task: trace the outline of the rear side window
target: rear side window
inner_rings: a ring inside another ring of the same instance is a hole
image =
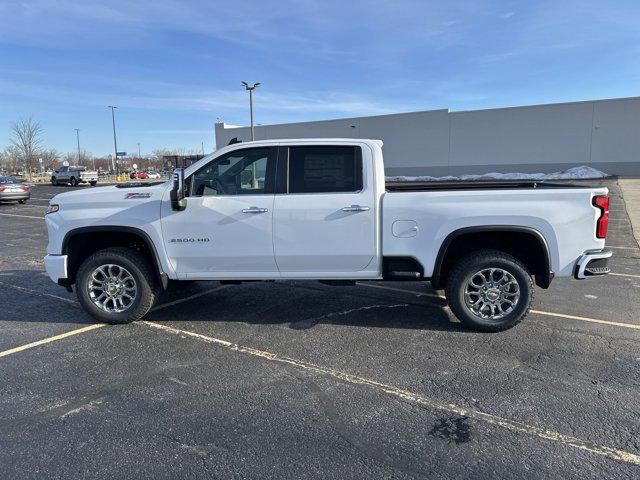
[[[303,147],[290,147],[288,167],[289,172],[288,185],[288,193],[320,193],[343,192],[356,192],[362,190],[362,159],[359,147],[351,146],[305,146]]]

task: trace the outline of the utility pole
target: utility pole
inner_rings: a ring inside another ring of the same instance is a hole
[[[204,157],[205,153],[204,147],[204,143],[202,140],[201,144],[202,148],[202,154]]]
[[[109,106],[107,107],[111,109],[112,117],[113,132],[114,144],[114,155],[115,153],[114,159],[112,163],[112,167],[116,174],[117,176],[118,174],[117,155],[117,142],[116,137],[115,116],[114,111],[119,107],[115,106]]]
[[[249,93],[250,107],[250,113],[251,135],[251,140],[254,141],[255,139],[254,130],[253,107],[253,91],[262,84],[260,83],[254,83],[252,87],[246,82],[241,82],[241,83]]]
[[[77,135],[77,140],[78,158],[78,165],[82,164],[81,163],[81,154],[79,138],[79,133],[80,129],[76,128],[75,130]]]
[[[140,147],[140,142],[137,143],[138,149],[138,156],[139,160],[141,158]]]

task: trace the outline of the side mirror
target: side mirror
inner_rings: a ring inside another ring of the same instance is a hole
[[[172,209],[178,211],[182,211],[186,209],[185,189],[184,174],[184,169],[180,168],[175,169],[173,176],[173,186],[170,192],[170,197]]]

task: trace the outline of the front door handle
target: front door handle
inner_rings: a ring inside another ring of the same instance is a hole
[[[344,207],[343,206],[342,211],[347,212],[355,212],[368,211],[370,208],[367,206],[353,205],[349,205],[351,206]]]
[[[260,213],[264,213],[268,212],[268,209],[266,208],[261,208],[253,206],[252,207],[246,208],[242,210],[242,213],[253,213],[251,214]]]

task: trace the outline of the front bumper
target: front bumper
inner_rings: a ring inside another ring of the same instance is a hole
[[[58,283],[62,280],[67,279],[67,255],[45,255],[44,260],[45,268],[48,275],[54,282]]]
[[[608,274],[610,271],[608,264],[609,259],[612,255],[612,251],[606,248],[598,251],[590,251],[586,252],[577,260],[574,275],[576,279],[583,279],[594,276],[598,276]]]

